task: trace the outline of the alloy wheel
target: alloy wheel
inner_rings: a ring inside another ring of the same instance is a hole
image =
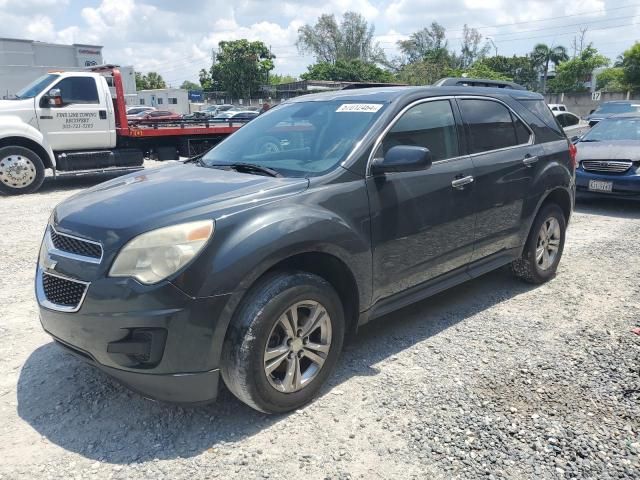
[[[561,239],[561,230],[558,220],[554,217],[550,217],[544,221],[540,229],[538,236],[536,248],[536,263],[541,270],[547,270],[553,266],[558,255]]]

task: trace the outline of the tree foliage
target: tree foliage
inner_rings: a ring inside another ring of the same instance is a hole
[[[543,75],[541,89],[542,93],[546,93],[546,88],[550,62],[559,67],[561,62],[568,60],[567,49],[563,46],[554,46],[550,47],[542,43],[536,44],[530,55],[536,68],[540,69]]]
[[[180,87],[180,88],[186,90],[192,91],[193,90],[199,90],[202,88],[200,84],[197,84],[188,80],[184,80]]]
[[[486,66],[492,71],[502,75],[511,80],[532,90],[536,88],[538,83],[537,72],[533,61],[530,56],[514,56],[511,57],[501,56],[486,57],[479,62]]]
[[[271,74],[269,77],[269,84],[272,85],[278,85],[280,84],[296,82],[298,80],[297,77],[289,75],[275,74]]]
[[[312,54],[318,64],[325,63],[333,64],[341,60],[345,61],[356,60],[375,63],[385,60],[383,50],[374,41],[375,27],[369,24],[361,14],[354,12],[345,12],[339,25],[335,16],[326,14],[321,15],[315,25],[304,25],[298,29],[298,39],[296,44],[300,52],[304,54]]]
[[[166,84],[161,75],[155,72],[148,72],[145,76],[139,72],[135,72],[136,90],[159,89],[166,88]]]
[[[227,92],[233,97],[242,97],[249,98],[260,90],[260,86],[267,83],[267,75],[274,67],[273,61],[275,57],[264,43],[260,41],[249,41],[245,39],[219,42],[219,51],[216,57],[216,61],[212,66],[209,71],[201,70],[199,75],[201,85],[207,90],[223,90]]]
[[[623,92],[628,89],[624,77],[624,69],[620,67],[614,67],[612,68],[608,68],[598,73],[596,81],[596,88],[599,90],[604,90],[610,92]]]
[[[425,61],[427,62],[442,63],[448,62],[450,58],[448,47],[448,43],[445,36],[445,28],[436,22],[432,22],[431,28],[425,28],[411,34],[407,40],[401,40],[397,42],[398,47],[402,53],[404,62],[408,64],[412,64]]]
[[[446,72],[446,76],[455,77],[460,77],[465,76],[469,78],[479,78],[495,80],[502,80],[511,81],[512,77],[493,70],[487,65],[481,62],[477,62],[467,69],[451,69]]]
[[[584,86],[584,82],[590,79],[594,69],[608,65],[610,62],[608,58],[602,55],[590,44],[581,52],[579,56],[561,63],[556,69],[556,77],[549,82],[549,90],[553,92],[578,92],[585,91],[588,89]]]
[[[467,23],[463,27],[463,39],[461,49],[461,54],[458,61],[460,67],[464,69],[471,67],[476,61],[480,60],[486,56],[490,48],[490,47],[486,42],[482,45],[483,37],[477,29],[468,27]]]
[[[358,60],[339,60],[334,63],[326,62],[317,63],[309,66],[308,71],[302,74],[301,78],[308,80],[352,81],[357,82],[392,82],[394,79],[391,73],[373,64]]]
[[[636,90],[640,89],[640,42],[636,42],[634,45],[623,53],[621,64],[624,75],[624,82],[632,89]]]

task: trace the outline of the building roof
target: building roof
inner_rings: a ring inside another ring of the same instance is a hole
[[[102,49],[103,47],[102,45],[80,44],[65,44],[46,42],[28,39],[24,39],[7,37],[0,37],[0,41],[9,41],[29,43],[45,45],[61,46],[66,47],[82,47],[97,48]]]

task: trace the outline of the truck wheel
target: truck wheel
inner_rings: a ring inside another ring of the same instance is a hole
[[[518,277],[530,283],[540,284],[545,282],[554,276],[562,255],[565,241],[566,225],[566,220],[560,207],[555,204],[549,204],[541,209],[535,219],[521,258],[514,261],[511,265],[513,273]]]
[[[330,284],[316,275],[300,272],[284,272],[272,275],[262,281],[249,292],[239,307],[238,314],[230,327],[223,350],[221,371],[225,384],[236,397],[254,409],[267,413],[283,413],[300,407],[313,399],[334,369],[342,346],[345,328],[343,307],[339,297]]]
[[[0,147],[0,193],[8,195],[14,195],[32,193],[38,190],[44,181],[45,169],[42,159],[33,151],[24,147],[15,146]]]

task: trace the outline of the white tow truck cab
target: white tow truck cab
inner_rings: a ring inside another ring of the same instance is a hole
[[[186,121],[131,123],[127,121],[122,80],[117,66],[92,67],[89,71],[51,72],[39,78],[18,92],[15,99],[0,101],[0,194],[18,194],[34,192],[43,184],[46,169],[51,169],[54,175],[78,175],[103,172],[124,173],[141,169],[145,156],[157,155],[160,160],[176,159],[181,155],[189,156],[204,151],[242,126],[241,122]]]

